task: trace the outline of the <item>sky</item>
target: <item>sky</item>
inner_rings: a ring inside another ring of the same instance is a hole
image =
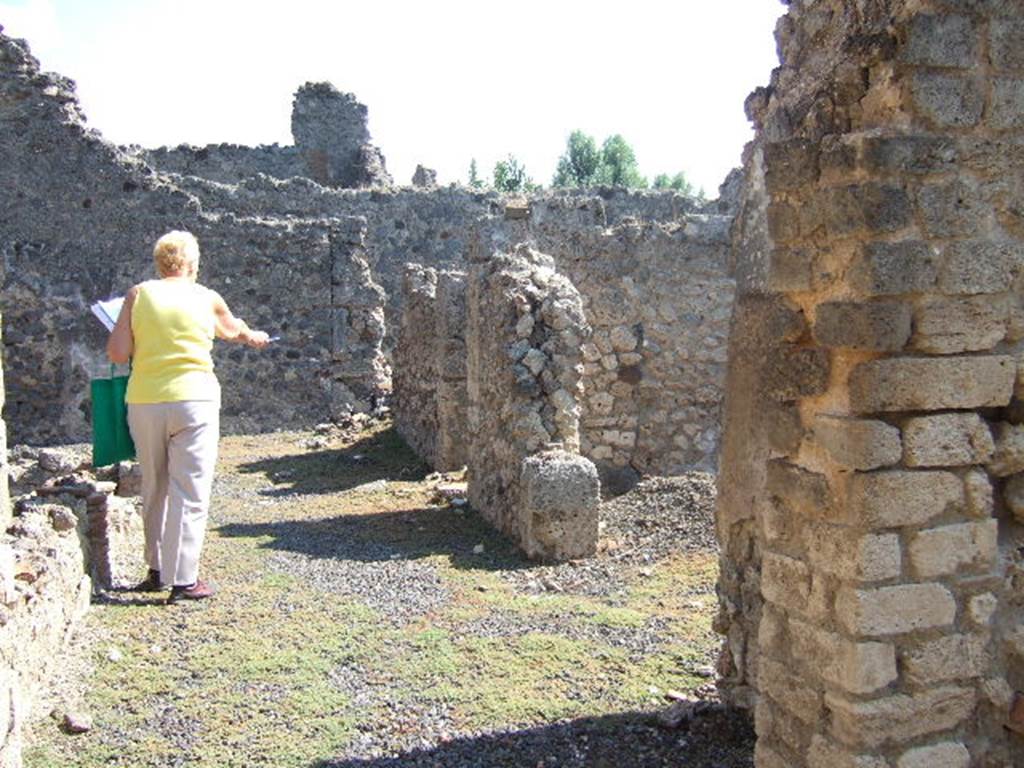
[[[89,124],[114,143],[153,147],[186,143],[291,144],[290,121],[293,92],[306,81],[328,81],[367,104],[372,142],[382,149],[395,183],[408,184],[418,163],[437,170],[439,184],[466,180],[471,158],[487,178],[496,162],[514,153],[537,183],[549,184],[569,134],[578,128],[600,140],[619,133],[633,146],[643,175],[682,172],[712,198],[753,134],[741,106],[748,93],[766,82],[777,61],[773,29],[785,6],[775,0],[519,0],[510,3],[491,0],[133,0],[0,0],[0,23],[8,36],[26,38],[43,68],[74,79]]]

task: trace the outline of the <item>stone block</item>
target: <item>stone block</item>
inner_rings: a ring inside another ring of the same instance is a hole
[[[914,748],[903,753],[897,763],[897,768],[970,768],[970,754],[965,745],[959,742],[944,742],[944,743]]]
[[[814,252],[808,249],[795,247],[793,248],[780,248],[773,251],[768,279],[770,287],[773,291],[783,292],[800,291],[810,291],[813,285],[813,278],[812,273],[814,261]]]
[[[521,476],[521,498],[520,521],[523,528],[522,545],[528,556],[550,560],[566,560],[593,555],[596,550],[598,534],[598,505],[600,501],[600,485],[597,469],[591,461],[581,456],[558,450],[552,450],[524,459]]]
[[[791,714],[785,709],[778,706],[773,699],[766,696],[760,696],[755,706],[756,730],[759,742],[763,739],[770,743],[776,741],[780,743],[796,754],[802,753],[809,746],[810,735],[813,730],[808,724]],[[790,761],[785,765],[792,765]]]
[[[966,295],[1000,293],[1010,290],[1014,279],[1024,263],[1024,249],[1019,244],[981,240],[953,242],[944,251],[944,261],[939,277],[939,288],[945,293]]]
[[[968,602],[968,616],[972,624],[979,627],[988,627],[991,623],[998,606],[998,601],[994,594],[990,593],[982,593],[984,594],[972,596]]]
[[[832,735],[841,742],[871,749],[886,744],[905,742],[925,735],[954,729],[973,713],[976,699],[974,690],[955,686],[946,686],[911,695],[899,694],[871,701],[856,701],[833,694],[826,694],[825,701],[832,714]]]
[[[976,634],[955,634],[933,640],[902,650],[900,655],[901,667],[908,682],[918,686],[926,686],[938,683],[983,677],[993,661],[988,650],[988,637]]]
[[[768,360],[763,371],[763,385],[765,393],[770,397],[781,402],[795,401],[801,398],[821,394],[827,390],[830,366],[828,353],[826,349],[801,348],[790,345],[782,345],[770,351]]]
[[[900,59],[904,62],[912,65],[968,69],[976,62],[978,48],[978,33],[971,19],[963,16],[948,15],[919,14],[914,17],[909,25],[906,44],[901,51]]]
[[[944,298],[931,298],[918,303],[914,313],[914,347],[923,351],[936,354],[953,354],[963,352],[989,350],[1001,341],[1007,333],[1009,303],[984,296],[977,297],[948,299]]]
[[[896,351],[902,349],[910,337],[911,329],[911,309],[907,303],[890,301],[866,302],[827,302],[817,307],[813,334],[819,344],[831,347],[844,347],[884,351]]]
[[[841,589],[837,596],[835,609],[838,621],[850,633],[859,636],[880,636],[900,634],[922,629],[951,626],[956,616],[956,601],[948,589],[940,584],[931,583],[927,584],[908,584],[863,590],[848,588]]]
[[[1024,128],[1024,77],[996,77],[992,86],[992,101],[990,123],[992,127],[998,130],[1010,130]]]
[[[824,226],[829,235],[844,235],[860,231],[870,234],[895,232],[913,223],[912,206],[904,189],[890,185],[870,183],[819,190],[802,213],[806,222],[801,229],[811,232],[815,226]]]
[[[895,648],[892,644],[876,642],[854,642],[839,635],[800,621],[792,620],[788,626],[792,653],[809,673],[820,675],[824,681],[855,694],[869,694],[884,688],[898,678]]]
[[[988,425],[975,413],[951,413],[912,418],[903,425],[903,458],[908,467],[956,466],[985,463],[991,456],[994,449],[994,443]]]
[[[990,216],[991,210],[977,186],[958,176],[955,180],[929,184],[919,190],[917,198],[921,222],[927,235],[938,238],[975,236],[983,231],[986,219]]]
[[[763,146],[763,156],[766,182],[771,189],[795,189],[818,180],[818,144],[804,139],[791,139],[777,142],[766,142]]]
[[[862,257],[855,262],[850,269],[849,278],[852,287],[871,296],[885,296],[929,291],[937,282],[939,271],[939,255],[937,250],[927,242],[913,240],[896,242],[874,242],[866,245]]]
[[[901,552],[899,536],[892,534],[870,534],[862,535],[840,527],[819,524],[809,526],[805,531],[805,542],[810,564],[816,569],[847,581],[870,582],[882,581],[899,576],[901,568]]]
[[[1010,401],[1016,376],[1016,365],[1012,356],[994,356],[933,358],[889,358],[864,363],[856,367],[849,377],[851,407],[857,412],[862,413],[884,411],[965,409],[1006,406]]]
[[[1024,21],[1017,19],[993,19],[989,25],[989,57],[992,64],[996,69],[1024,69]]]
[[[811,746],[807,754],[807,768],[891,768],[884,758],[853,752],[848,750],[818,734],[812,738]]]
[[[805,433],[798,408],[793,403],[779,403],[762,397],[758,408],[764,432],[770,447],[781,454],[794,454],[798,451]]]
[[[848,492],[848,514],[851,519],[866,527],[880,529],[923,524],[951,510],[962,507],[964,500],[964,492],[961,480],[953,473],[941,471],[919,471],[885,470],[868,473],[857,473],[850,480]]]
[[[811,577],[809,567],[799,560],[775,553],[765,552],[762,559],[761,590],[764,599],[787,610],[807,614],[811,591]]]
[[[792,760],[783,756],[769,746],[760,738],[755,745],[754,765],[758,768],[792,768],[793,764]]]
[[[958,524],[923,530],[911,539],[908,549],[910,564],[915,574],[920,578],[932,578],[966,571],[976,573],[988,572],[994,566],[997,554],[997,520],[991,520]]]
[[[955,142],[949,138],[930,136],[899,135],[895,136],[870,137],[865,139],[863,149],[864,164],[871,171],[919,174],[929,173],[949,169],[957,159],[957,150]]]
[[[1006,422],[1000,422],[994,425],[994,452],[987,466],[988,471],[996,477],[1006,477],[1024,471],[1024,425],[1017,425]]]
[[[1007,506],[1016,521],[1024,524],[1024,474],[1018,474],[1010,477],[1005,484],[1003,496]]]
[[[991,482],[987,473],[979,469],[971,469],[964,476],[964,485],[966,500],[966,510],[971,517],[978,518],[987,518],[992,515],[994,507],[994,496]]]
[[[781,500],[792,513],[808,519],[818,519],[827,518],[834,505],[834,498],[825,476],[802,468],[783,459],[770,460],[766,470],[766,492]]]
[[[758,666],[758,685],[761,692],[771,697],[777,705],[808,724],[815,725],[820,719],[823,712],[822,694],[806,685],[806,681],[791,672],[788,667],[761,655]]]
[[[910,97],[913,105],[920,114],[939,128],[963,128],[977,125],[981,117],[984,106],[984,93],[978,80],[965,74],[931,71],[915,71],[910,78]]]
[[[868,470],[899,463],[901,456],[900,430],[882,421],[823,415],[817,417],[814,424],[814,437],[818,444],[824,447],[834,461],[849,469]]]
[[[801,221],[799,211],[793,206],[787,203],[778,201],[770,203],[766,212],[766,220],[769,234],[774,242],[780,244],[790,242],[799,238],[801,234]]]

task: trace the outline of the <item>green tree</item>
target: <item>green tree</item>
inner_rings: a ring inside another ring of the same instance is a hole
[[[604,142],[601,149],[601,165],[599,175],[599,181],[604,184],[629,188],[647,188],[647,180],[639,172],[635,155],[632,148],[620,134],[616,134],[607,138]]]
[[[526,172],[525,166],[514,155],[509,154],[506,160],[499,161],[495,166],[493,173],[493,185],[498,191],[511,193],[528,191],[534,188],[534,184]]]
[[[683,172],[680,172],[671,177],[667,174],[660,174],[655,177],[652,187],[656,189],[672,189],[691,197],[695,196],[694,190],[692,185],[688,180]]]
[[[601,153],[598,149],[595,139],[579,130],[575,130],[570,135],[567,141],[566,150],[559,159],[552,184],[558,187],[588,187],[597,184],[602,158]]]
[[[484,186],[483,180],[479,177],[475,158],[472,157],[469,168],[468,183],[471,188],[478,189]]]

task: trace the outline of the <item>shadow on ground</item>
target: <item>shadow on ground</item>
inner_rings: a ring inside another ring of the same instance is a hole
[[[753,766],[754,731],[748,716],[738,711],[716,710],[699,717],[686,728],[668,729],[657,726],[651,713],[634,712],[586,718],[516,731],[456,739],[433,748],[415,750],[384,758],[323,760],[313,763],[311,768],[575,768],[660,768],[669,766],[691,768],[748,768]]]
[[[240,465],[239,472],[246,474],[263,473],[276,487],[261,490],[260,495],[276,497],[342,492],[377,480],[396,481],[421,481],[431,471],[406,444],[395,428],[390,428],[361,439],[343,448],[315,450],[285,456],[264,459]]]
[[[447,555],[453,567],[465,569],[513,570],[538,566],[517,552],[513,545],[472,510],[449,507],[426,507],[417,509],[345,515],[309,520],[285,520],[263,523],[227,523],[216,528],[221,536],[232,538],[267,538],[260,548],[298,553],[315,558],[375,562],[400,559],[418,559],[438,555]],[[482,544],[483,552],[473,551]]]

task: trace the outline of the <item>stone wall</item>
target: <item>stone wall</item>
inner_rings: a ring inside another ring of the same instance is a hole
[[[437,446],[439,429],[437,399],[439,338],[436,328],[437,300],[437,271],[417,264],[407,264],[403,282],[402,299],[403,311],[393,356],[394,370],[393,383],[393,410],[396,429],[410,447],[431,467],[440,470]]]
[[[689,469],[713,469],[717,461],[729,318],[734,297],[734,282],[729,273],[729,215],[689,213],[668,224],[631,220],[606,228],[600,199],[585,201],[570,197],[551,197],[532,203],[523,219],[489,217],[478,223],[480,241],[504,247],[522,240],[549,254],[581,294],[586,317],[594,332],[583,352],[585,397],[582,403],[581,451],[598,465],[604,485],[611,490],[627,490],[641,474],[673,475]]]
[[[350,188],[391,184],[380,150],[371,144],[367,123],[367,109],[351,94],[341,93],[328,83],[305,83],[295,94],[292,111],[292,130],[294,142],[293,146],[264,145],[256,147],[223,144],[198,147],[184,144],[174,148],[145,149],[137,146],[125,148],[126,153],[165,173],[197,177],[224,184],[236,184],[244,179],[261,174],[278,179],[305,177],[329,187]]]
[[[405,440],[430,466],[439,471],[457,470],[466,464],[468,436],[465,327],[466,323],[466,296],[465,273],[426,268],[416,264],[407,264],[402,298],[403,312],[396,346],[394,350],[393,405],[396,427]]]
[[[278,179],[286,179],[308,175],[308,171],[297,148],[293,146],[265,145],[254,147],[229,144],[223,144],[201,147],[183,144],[176,147],[165,147],[153,149],[131,146],[122,150],[128,155],[164,173],[198,177],[222,184],[236,184],[244,179],[261,174]]]
[[[728,635],[720,668],[727,698],[755,704],[758,768],[838,766],[1006,766],[1019,764],[1023,713],[1010,711],[1024,684],[1024,645],[1021,641],[1020,522],[1014,517],[1020,413],[1017,360],[1021,351],[1021,271],[1024,260],[1024,229],[1017,203],[1024,188],[1024,26],[1024,3],[861,2],[794,2],[777,29],[783,66],[746,104],[758,133],[745,155],[747,184],[737,226],[737,274],[741,290],[733,317],[718,514],[723,550],[719,628]]]
[[[522,245],[512,253],[475,252],[467,279],[467,371],[469,415],[468,496],[473,507],[533,557],[563,559],[593,554],[597,541],[598,477],[593,464],[578,455],[582,359],[580,350],[590,335],[579,294],[568,280],[556,272],[553,260]],[[544,451],[556,443],[558,450]]]
[[[582,350],[584,364],[580,451],[598,465],[604,488],[616,493],[630,488],[642,474],[676,474],[689,469],[713,469],[717,461],[729,318],[735,285],[728,273],[728,217],[691,214],[672,224],[629,222],[610,228],[592,225],[595,210],[576,206],[570,212],[561,209],[566,199],[550,198],[544,206],[532,205],[524,218],[486,217],[477,224],[475,237],[482,247],[511,247],[511,238],[519,238],[551,254],[560,272],[569,278],[581,295],[585,315],[594,333]],[[416,329],[424,329],[433,306],[433,289],[423,284],[408,297],[402,321],[410,357],[395,357],[396,371],[412,365],[419,391],[432,398],[431,369],[436,387],[440,375],[416,357],[427,353],[415,340]],[[416,397],[396,386],[396,407],[401,414],[434,421]],[[434,439],[427,434],[437,429],[423,422],[412,439],[415,448]],[[424,343],[430,344],[431,332],[422,330]]]
[[[314,220],[203,211],[198,200],[86,128],[69,80],[40,72],[24,43],[0,37],[0,172],[4,179],[0,194],[0,255],[4,261],[0,297],[8,321],[5,335],[6,418],[13,437],[20,442],[47,443],[87,439],[89,432],[88,380],[106,372],[104,329],[88,312],[90,302],[124,292],[132,283],[152,277],[151,243],[171,228],[186,228],[197,234],[202,252],[200,280],[223,295],[236,314],[284,339],[263,352],[219,343],[214,360],[224,390],[223,424],[227,430],[272,428],[319,421],[340,410],[367,405],[387,386],[385,362],[379,358],[382,295],[369,273],[363,234],[365,220],[343,216]]]

